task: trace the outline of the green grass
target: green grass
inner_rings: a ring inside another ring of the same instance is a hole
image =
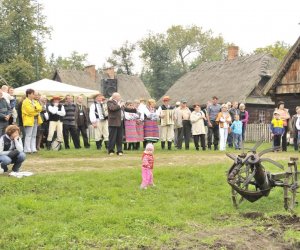
[[[254,221],[240,217],[240,213],[257,212],[263,212],[267,217],[278,213],[285,214],[283,207],[283,191],[279,188],[273,190],[268,198],[263,198],[255,203],[244,202],[237,211],[231,206],[230,189],[226,181],[225,174],[229,167],[227,163],[209,163],[209,155],[225,153],[206,152],[208,163],[204,166],[197,166],[197,162],[187,167],[183,167],[180,162],[176,162],[170,167],[160,167],[154,169],[154,179],[157,187],[145,190],[139,189],[141,179],[140,162],[141,152],[128,154],[137,157],[137,163],[132,169],[121,169],[115,166],[109,171],[98,171],[67,173],[41,174],[21,179],[2,177],[0,184],[0,249],[59,249],[126,248],[131,249],[147,247],[156,248],[167,245],[182,232],[190,233],[196,230],[250,225]],[[50,158],[60,156],[72,158],[89,157],[103,157],[106,153],[93,150],[64,150],[58,153],[43,151],[37,156],[29,156],[28,160],[40,157]],[[291,230],[284,235],[287,240],[298,240],[299,234]],[[171,156],[179,153],[156,151],[156,160],[167,155]],[[191,150],[189,152],[181,151],[187,158],[196,152]],[[214,238],[208,239],[204,243],[213,244]]]

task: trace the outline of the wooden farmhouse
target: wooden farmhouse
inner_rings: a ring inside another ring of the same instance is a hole
[[[285,101],[285,107],[288,108],[291,114],[295,114],[295,110],[296,106],[300,106],[300,36],[295,44],[291,48],[286,56],[269,82],[268,82],[263,90],[264,95],[269,95],[276,104],[280,101]]]
[[[142,81],[139,77],[122,74],[115,74],[114,69],[110,68],[106,69],[104,73],[99,73],[95,68],[95,64],[87,67],[83,70],[56,70],[56,71],[53,77],[53,80],[69,84],[76,86],[90,89],[97,90],[101,93],[107,97],[110,97],[113,92],[119,92],[121,96],[124,101],[130,100],[141,99],[139,98],[149,99],[150,95],[147,89]]]
[[[186,99],[191,107],[195,103],[199,103],[204,107],[213,96],[218,96],[220,103],[224,103],[236,101],[246,104],[246,109],[249,113],[249,123],[270,123],[275,105],[274,101],[270,97],[263,94],[263,90],[267,83],[273,75],[277,68],[280,62],[270,54],[258,54],[246,56],[238,56],[238,46],[231,46],[228,50],[228,57],[226,60],[202,63],[198,67],[184,75],[178,80],[174,84],[166,93],[172,100],[172,104],[182,99]]]

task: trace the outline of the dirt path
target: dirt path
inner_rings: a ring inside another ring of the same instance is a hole
[[[141,156],[137,154],[125,154],[123,157],[102,155],[97,157],[85,157],[63,158],[47,158],[37,155],[33,156],[29,155],[22,168],[25,171],[31,171],[35,173],[71,172],[78,171],[110,171],[116,169],[127,169],[140,167]],[[189,166],[204,166],[210,164],[227,164],[228,168],[232,162],[230,159],[223,154],[218,153],[214,154],[201,153],[189,154],[174,151],[174,154],[155,154],[155,167]],[[287,163],[290,156],[297,156],[297,154],[273,154],[265,155],[275,160],[280,160]]]

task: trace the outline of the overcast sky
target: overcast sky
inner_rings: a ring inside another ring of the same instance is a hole
[[[88,63],[101,67],[111,53],[112,49],[118,48],[127,40],[134,43],[145,36],[151,31],[156,33],[165,31],[172,25],[190,25],[194,24],[202,27],[206,30],[211,29],[216,35],[221,34],[226,41],[238,45],[244,52],[248,53],[259,47],[263,47],[279,40],[292,45],[297,39],[300,34],[300,0],[250,0],[246,1],[238,0],[172,0],[116,0],[112,1],[90,0],[81,1],[69,0],[37,0],[44,5],[44,13],[47,17],[47,24],[53,28],[52,37],[46,44],[47,57],[52,53],[63,56],[68,56],[74,50],[80,53],[88,53]],[[137,60],[137,71],[142,63]]]

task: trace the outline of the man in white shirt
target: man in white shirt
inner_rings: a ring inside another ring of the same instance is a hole
[[[97,94],[94,99],[94,103],[92,105],[91,103],[89,114],[90,121],[94,129],[96,146],[98,150],[101,150],[102,146],[102,142],[104,141],[105,147],[107,150],[109,133],[108,130],[108,116],[107,103],[105,102],[105,98],[102,94]]]

